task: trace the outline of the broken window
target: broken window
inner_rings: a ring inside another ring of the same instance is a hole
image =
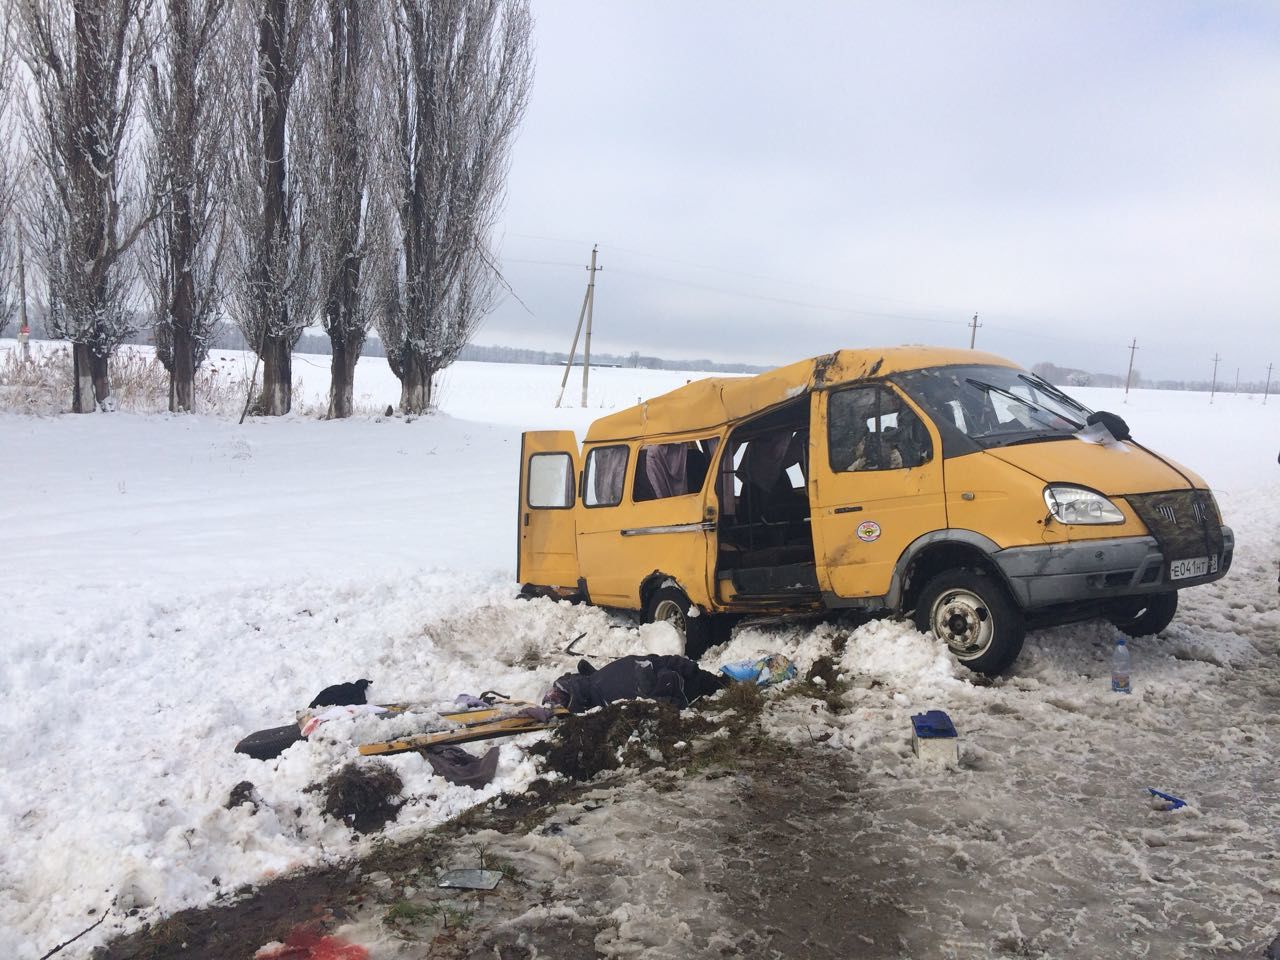
[[[1080,429],[1091,412],[1051,385],[1029,373],[1010,367],[975,365],[925,369],[901,374],[897,381],[921,407],[932,416],[948,444],[953,445],[957,452],[1035,441],[1069,439]],[[972,441],[956,443],[956,439]]]
[[[614,506],[620,503],[622,498],[623,484],[629,449],[623,445],[593,448],[587,458],[584,473],[585,480],[584,503],[587,507],[606,506]]]
[[[849,389],[830,394],[828,414],[829,457],[832,470],[842,472],[890,470],[922,466],[932,458],[932,443],[927,429],[919,417],[891,390],[877,385]]]
[[[632,499],[637,502],[681,496],[701,491],[712,458],[718,443],[718,437],[704,440],[647,445],[641,448],[638,455]]]
[[[530,456],[528,476],[528,507],[559,509],[572,507],[574,500],[574,481],[572,459],[567,453],[540,453]]]

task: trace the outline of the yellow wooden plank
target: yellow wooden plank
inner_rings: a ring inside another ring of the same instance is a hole
[[[473,723],[458,729],[416,735],[389,741],[360,745],[359,754],[366,756],[387,755],[424,749],[433,746],[456,744],[497,737],[508,736],[550,728],[555,722],[543,722],[530,717],[517,716],[503,718],[483,723]],[[562,715],[568,711],[557,711]]]

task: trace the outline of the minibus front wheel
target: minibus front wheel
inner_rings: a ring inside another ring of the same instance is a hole
[[[651,622],[667,622],[684,638],[686,655],[694,660],[700,657],[712,644],[712,617],[701,611],[690,612],[693,606],[686,594],[679,587],[663,586],[653,593],[646,606],[646,621]]]
[[[970,569],[959,569],[940,573],[925,584],[916,603],[914,623],[921,632],[932,633],[947,644],[953,655],[968,668],[976,672],[994,676],[1008,668],[1021,652],[1026,630],[1025,618],[1002,584],[989,574]]]

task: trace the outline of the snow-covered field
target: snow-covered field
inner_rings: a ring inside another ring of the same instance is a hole
[[[0,602],[0,955],[35,959],[115,904],[112,920],[74,948],[97,942],[136,906],[132,923],[301,864],[352,854],[362,843],[321,815],[316,795],[301,792],[344,763],[369,720],[339,723],[271,768],[230,751],[245,732],[285,722],[327,683],[371,677],[371,699],[442,702],[490,688],[533,699],[573,660],[559,652],[577,634],[599,654],[671,649],[666,627],[636,628],[594,609],[514,601],[515,492],[520,429],[583,429],[596,415],[684,383],[690,373],[593,370],[592,410],[555,409],[558,368],[459,363],[448,373],[439,416],[326,422],[301,417],[236,423],[199,416],[0,417],[0,551],[7,583]],[[1221,583],[1184,593],[1181,616],[1161,638],[1134,643],[1136,695],[1121,700],[1108,691],[1109,630],[1094,624],[1034,634],[1012,674],[994,686],[974,686],[943,651],[904,625],[876,622],[852,632],[840,664],[856,681],[843,714],[814,714],[797,699],[770,712],[780,736],[829,750],[863,774],[866,820],[851,841],[909,885],[893,889],[910,917],[912,956],[1200,956],[1252,950],[1280,932],[1280,781],[1280,614],[1277,610],[1280,399],[1171,393],[1075,390],[1085,402],[1123,413],[1138,439],[1198,470],[1214,487],[1239,544],[1234,569]],[[497,791],[518,789],[537,774],[518,741],[503,744],[498,779],[482,793],[444,783],[415,754],[393,758],[410,800],[389,833],[407,835]],[[962,768],[944,773],[922,771],[909,753],[909,715],[944,705],[965,737]],[[778,650],[805,666],[831,648],[836,628],[741,630],[712,663]],[[399,390],[383,359],[365,360],[357,370],[357,401],[372,410],[395,402]],[[265,802],[260,813],[223,807],[233,784],[250,779]],[[306,392],[324,392],[326,358],[298,358]],[[1148,785],[1187,798],[1188,808],[1168,814],[1148,804]],[[677,895],[648,904],[655,925],[682,907]]]

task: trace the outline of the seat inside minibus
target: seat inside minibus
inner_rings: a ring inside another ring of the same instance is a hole
[[[811,592],[817,589],[808,492],[809,399],[807,395],[736,428],[728,437],[728,447],[719,467],[716,490],[719,503],[717,576],[732,581],[737,596],[766,596]]]

